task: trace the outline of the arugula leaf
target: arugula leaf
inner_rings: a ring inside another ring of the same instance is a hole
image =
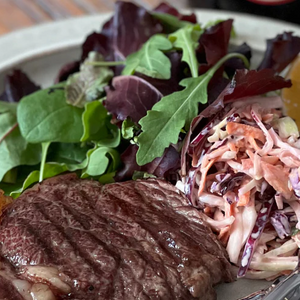
[[[89,160],[88,164],[86,168],[83,172],[81,178],[85,178],[89,176],[99,176],[103,174],[104,174],[108,167],[110,162],[109,157],[110,157],[113,161],[112,169],[116,169],[118,165],[119,159],[119,153],[115,150],[108,147],[100,147],[89,152]]]
[[[64,88],[64,84],[57,84],[52,87],[38,91],[30,95],[23,98],[20,102],[17,109],[17,117],[21,133],[27,142],[33,143],[52,142],[67,142],[65,143],[79,142],[83,134],[82,115],[83,110],[79,108],[69,105],[66,102]]]
[[[79,107],[83,107],[85,103],[89,101],[93,101],[99,99],[104,92],[104,87],[106,86],[113,76],[113,71],[107,67],[102,66],[98,66],[95,64],[90,64],[103,61],[103,58],[101,54],[94,52],[90,52],[88,57],[80,67],[80,72],[74,74],[68,77],[66,84],[65,90],[66,94],[66,101],[70,104]]]
[[[124,139],[129,139],[133,138],[136,127],[135,123],[129,119],[125,119],[122,124],[121,132]]]
[[[164,149],[168,147],[171,143],[176,144],[178,141],[178,137],[181,130],[184,126],[188,128],[193,118],[197,116],[199,103],[205,104],[207,101],[207,87],[210,80],[221,65],[227,60],[233,57],[238,57],[245,59],[241,54],[233,54],[229,54],[224,57],[206,73],[196,78],[188,78],[181,81],[180,84],[185,87],[185,89],[162,98],[160,102],[156,103],[153,107],[151,111],[148,111],[147,115],[139,121],[143,131],[138,138],[139,148],[137,154],[137,161],[138,165],[143,165],[150,162],[155,158],[163,155]]]
[[[40,162],[40,157],[41,149],[40,145],[36,145],[30,144],[23,138],[17,125],[17,119],[15,113],[15,106],[13,105],[6,106],[7,110],[6,112],[0,114],[0,155],[1,159],[0,170],[0,182],[6,173],[13,168],[22,165],[34,165]],[[0,107],[3,107],[0,103]]]
[[[129,55],[126,59],[126,65],[121,75],[132,75],[136,71],[144,74],[151,77],[155,78],[166,79],[170,79],[171,73],[171,63],[167,56],[165,56],[162,50],[170,50],[172,47],[172,43],[165,37],[161,35],[154,35],[144,44],[140,50],[136,52]]]
[[[198,77],[198,63],[196,55],[196,49],[198,45],[198,41],[201,34],[201,29],[199,24],[194,25],[189,25],[185,27],[180,29],[169,36],[170,41],[173,43],[174,47],[183,51],[182,61],[185,61],[189,66],[193,77]]]
[[[43,175],[42,175],[44,179],[52,177],[67,171],[68,169],[65,164],[51,163],[46,163],[44,166],[43,171]],[[11,192],[10,195],[11,196],[15,199],[15,198],[19,197],[22,192],[34,183],[40,181],[40,171],[36,170],[31,172],[24,181],[22,187],[16,190]]]

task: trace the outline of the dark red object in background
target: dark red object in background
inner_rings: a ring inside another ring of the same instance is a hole
[[[294,23],[300,24],[300,0],[189,0],[189,4],[193,7],[204,8],[211,8],[230,11],[235,11],[244,13],[253,14],[269,17]]]

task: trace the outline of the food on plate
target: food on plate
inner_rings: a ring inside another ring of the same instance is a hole
[[[285,78],[279,75],[297,58],[300,48],[300,39],[291,32],[284,32],[267,41],[266,51],[258,67],[251,65],[251,44],[235,44],[239,29],[233,27],[233,20],[213,20],[207,24],[199,24],[195,13],[184,15],[164,2],[150,12],[130,2],[117,2],[115,13],[98,32],[91,33],[83,43],[80,59],[62,66],[52,86],[42,89],[20,70],[13,70],[5,79],[3,92],[0,97],[0,189],[15,199],[0,197],[1,221],[0,237],[1,269],[0,286],[12,286],[16,289],[0,289],[6,298],[26,298],[23,289],[43,299],[69,294],[77,299],[86,299],[84,293],[103,299],[117,297],[126,299],[133,298],[143,290],[142,299],[154,293],[157,297],[175,299],[214,299],[213,286],[219,282],[232,280],[231,265],[239,277],[271,279],[292,272],[298,261],[297,254],[299,242],[299,134],[295,121],[286,115],[280,95],[281,90],[285,101],[294,99],[294,89],[289,89],[297,76],[297,62]],[[140,258],[136,252],[146,246],[148,254]],[[110,290],[113,278],[118,282],[118,289]],[[123,258],[132,242],[131,257]],[[101,247],[105,247],[105,257],[98,251]],[[56,176],[65,173],[75,173],[79,179],[74,175]],[[184,192],[185,196],[175,189],[174,184]],[[154,277],[151,273],[164,268]],[[135,265],[129,272],[129,264]]]
[[[169,183],[155,179],[114,183],[102,186],[99,182],[90,180],[79,180],[75,174],[67,174],[46,180],[23,193],[18,199],[5,210],[0,225],[0,264],[5,259],[4,266],[0,272],[0,286],[6,284],[0,288],[0,299],[28,299],[27,295],[31,293],[34,299],[163,299],[215,299],[215,292],[212,286],[220,282],[231,282],[233,278],[225,250],[210,229],[201,219],[202,213],[189,205],[186,197]]]
[[[246,276],[250,278],[272,278],[292,271],[297,267],[298,259],[297,250],[299,246],[298,234],[291,232],[299,229],[299,177],[300,163],[299,132],[296,124],[293,119],[282,115],[282,101],[279,96],[271,97],[254,97],[227,103],[206,127],[192,132],[195,136],[191,142],[187,151],[191,157],[191,167],[188,172],[185,182],[185,187],[195,207],[202,208],[207,215],[207,220],[218,234],[218,238],[225,245],[231,262],[239,267],[238,277]]]

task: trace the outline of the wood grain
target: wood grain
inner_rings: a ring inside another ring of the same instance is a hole
[[[0,0],[0,35],[8,32],[37,24],[78,16],[90,14],[94,14],[111,11],[113,10],[115,0]],[[158,5],[162,0],[135,0],[134,2],[149,9]],[[186,0],[173,0],[169,2],[179,8],[185,7]]]

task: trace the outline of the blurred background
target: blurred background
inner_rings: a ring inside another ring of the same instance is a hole
[[[115,0],[0,0],[0,35],[18,29],[38,24],[55,20],[59,20],[81,15],[94,14],[111,11],[113,10]],[[265,16],[300,24],[300,19],[299,15],[300,9],[300,0],[169,0],[169,3],[180,9],[194,7],[226,10],[243,12]],[[136,3],[150,9],[158,5],[162,1],[158,0],[135,0]]]
[[[0,0],[0,34],[2,34],[18,29],[53,20],[60,20],[72,17],[73,16],[79,16],[89,14],[97,14],[97,13],[113,11],[115,0]],[[130,2],[134,2],[149,9],[158,5],[162,1],[158,0],[138,0]],[[186,0],[170,0],[171,4],[179,8],[183,8],[187,6]]]

